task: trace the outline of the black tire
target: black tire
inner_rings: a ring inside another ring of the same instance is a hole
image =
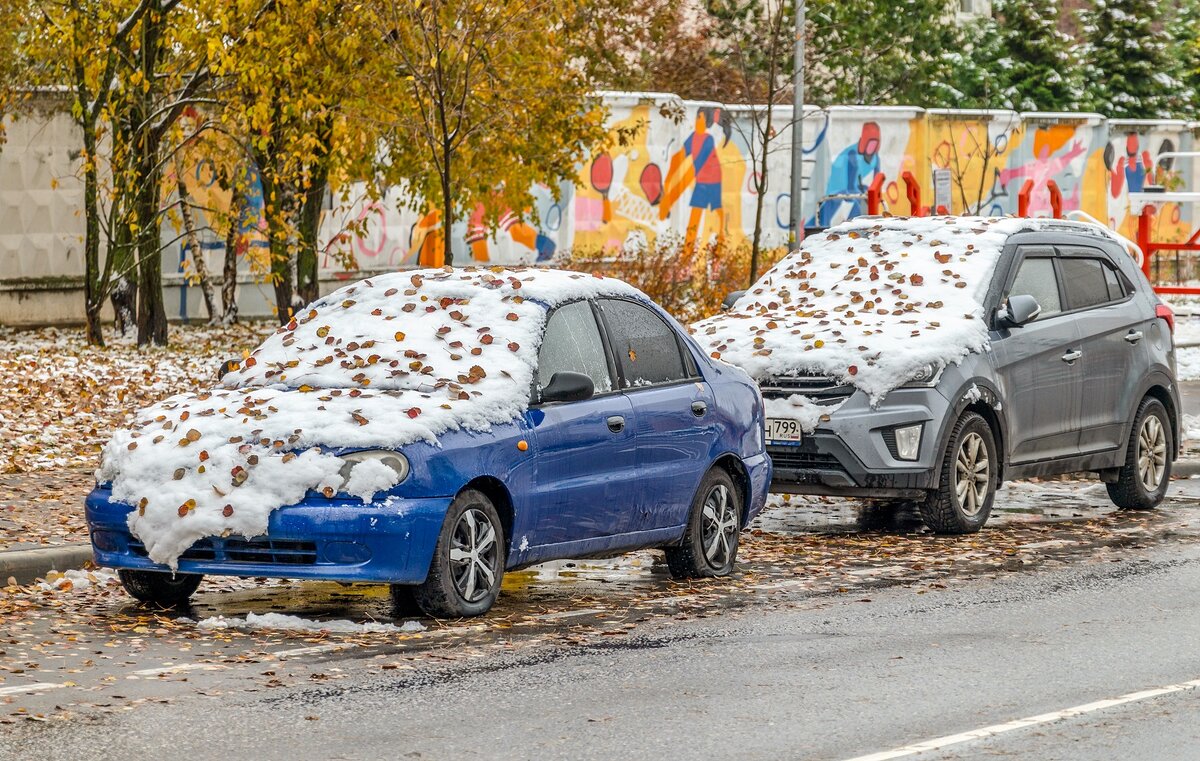
[[[469,488],[460,493],[451,504],[442,527],[426,581],[414,587],[412,593],[416,603],[429,617],[454,618],[477,616],[487,612],[493,605],[499,593],[506,560],[506,546],[502,525],[495,507],[483,493]],[[451,558],[453,549],[468,552],[467,560]],[[471,557],[470,542],[477,542],[482,554]]]
[[[126,591],[132,596],[140,601],[167,607],[172,607],[186,603],[202,581],[203,576],[199,574],[176,573],[127,569],[118,569],[118,575]]]
[[[414,585],[394,584],[389,587],[392,604],[392,614],[394,618],[410,618],[423,616],[424,612],[415,599],[415,589]]]
[[[977,532],[984,526],[990,514],[1000,476],[994,435],[985,418],[973,412],[965,412],[955,423],[942,462],[937,489],[919,503],[919,512],[926,526],[937,534],[965,534]],[[981,463],[979,454],[984,454],[987,459]]]
[[[1108,493],[1113,503],[1121,509],[1136,510],[1147,510],[1158,506],[1164,498],[1170,482],[1172,468],[1173,438],[1168,413],[1160,400],[1148,396],[1141,403],[1134,418],[1126,451],[1125,464],[1120,468],[1117,482],[1106,484]],[[1156,486],[1152,490],[1146,483],[1147,478],[1152,479],[1156,472],[1157,476]],[[1148,439],[1142,439],[1144,435],[1158,439],[1151,445]],[[1153,472],[1148,473],[1145,468],[1154,464]],[[1147,454],[1148,459],[1143,461],[1142,454]]]
[[[675,579],[684,579],[728,576],[734,569],[743,513],[742,496],[727,472],[719,467],[710,470],[702,481],[691,506],[685,535],[679,545],[664,548],[669,571]]]

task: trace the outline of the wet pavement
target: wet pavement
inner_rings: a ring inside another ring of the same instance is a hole
[[[126,711],[146,702],[179,701],[337,681],[365,671],[412,671],[504,653],[620,642],[647,627],[789,605],[816,598],[866,599],[876,590],[903,586],[923,595],[969,579],[1005,579],[1042,570],[1118,561],[1147,548],[1200,542],[1200,479],[1177,481],[1163,507],[1149,512],[1116,512],[1096,481],[1019,482],[1003,489],[987,527],[977,535],[947,538],[926,532],[910,508],[819,498],[778,497],[742,537],[738,572],[732,578],[685,583],[671,581],[659,552],[643,551],[608,560],[561,561],[507,574],[497,608],[481,619],[441,622],[420,618],[424,631],[337,632],[249,628],[242,619],[274,612],[312,620],[403,625],[409,619],[393,608],[385,586],[224,578],[208,578],[187,609],[161,611],[133,603],[107,571],[55,582],[59,586],[12,588],[0,592],[0,722],[68,720]]]

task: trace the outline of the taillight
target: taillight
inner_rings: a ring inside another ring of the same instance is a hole
[[[1167,323],[1170,333],[1173,335],[1175,327],[1174,313],[1168,305],[1162,303],[1156,304],[1156,318],[1162,319]]]

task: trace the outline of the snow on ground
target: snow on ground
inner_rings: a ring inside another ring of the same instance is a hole
[[[90,570],[69,570],[64,573],[53,571],[47,574],[45,578],[38,583],[38,588],[42,590],[60,592],[82,591],[94,586],[116,585],[120,583],[116,572],[107,568],[97,568]]]
[[[1200,380],[1200,345],[1191,347],[1179,348],[1176,351],[1177,377],[1178,381],[1191,381]]]
[[[741,367],[757,379],[796,373],[820,373],[859,387],[877,401],[931,363],[943,365],[961,360],[968,352],[983,350],[988,343],[982,304],[994,265],[1008,236],[1030,224],[1028,220],[979,218],[935,217],[915,219],[856,219],[807,238],[800,250],[782,260],[727,312],[694,324],[694,336],[713,356]]]
[[[296,630],[303,631],[356,634],[369,633],[409,633],[425,631],[426,627],[418,621],[410,620],[399,626],[393,624],[373,622],[359,623],[346,620],[336,620],[328,621],[307,619],[291,615],[276,613],[257,614],[252,612],[243,617],[230,617],[218,616],[206,618],[197,622],[197,628],[208,630],[236,628],[243,629]]]
[[[105,448],[99,478],[113,483],[113,498],[137,506],[128,519],[131,532],[145,543],[150,558],[174,567],[178,556],[201,537],[234,534],[251,537],[265,534],[270,513],[280,506],[300,501],[310,489],[330,495],[348,489],[365,500],[397,483],[394,470],[386,480],[377,472],[348,485],[339,472],[345,463],[321,447],[397,448],[417,441],[434,441],[444,432],[457,429],[482,430],[518,417],[527,407],[547,305],[603,293],[637,295],[637,290],[617,280],[552,269],[469,268],[389,273],[355,283],[328,295],[270,337],[210,392],[180,394],[141,411],[134,426],[116,433]]]

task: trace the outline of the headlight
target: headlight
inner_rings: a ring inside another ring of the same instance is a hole
[[[908,380],[903,385],[906,387],[932,387],[937,385],[944,369],[944,365],[937,363],[930,363],[910,375]]]
[[[406,478],[410,471],[410,466],[408,461],[401,453],[387,450],[368,450],[338,455],[343,462],[339,474],[343,480],[343,487],[350,482],[352,473],[356,466],[368,461],[377,462],[391,469],[396,475],[395,483],[400,483]]]
[[[896,458],[902,460],[915,461],[918,455],[923,427],[922,423],[894,429]]]

